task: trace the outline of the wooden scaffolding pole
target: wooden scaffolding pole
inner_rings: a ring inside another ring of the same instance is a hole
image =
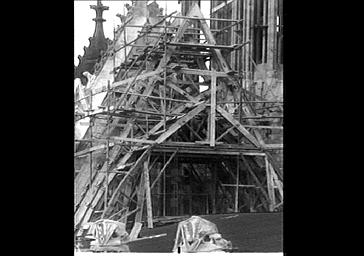
[[[144,202],[145,190],[145,181],[144,172],[142,172],[141,175],[139,185],[137,189],[137,202],[136,209],[139,209],[139,211],[137,211],[135,216],[134,223],[133,227],[130,233],[130,240],[135,240],[138,236],[140,232],[142,225],[142,218]]]
[[[273,175],[272,175],[270,166],[267,155],[266,157],[265,155],[264,160],[265,158],[266,172],[267,187],[269,199],[269,210],[270,212],[274,211],[275,205],[275,201],[274,184]]]
[[[210,140],[210,146],[213,147],[215,146],[216,124],[216,75],[213,73],[212,72],[211,79],[211,92],[210,111],[210,130],[209,128],[210,134],[209,138]],[[211,64],[212,70],[213,72],[214,70]]]
[[[243,162],[251,176],[254,180],[256,184],[260,189],[261,193],[263,194],[265,201],[268,201],[269,203],[269,196],[265,190],[263,184],[261,183],[256,175],[248,162],[248,161],[244,155],[243,153],[241,156],[241,158],[243,161]],[[269,208],[269,207],[270,206],[266,207]]]
[[[149,171],[148,167],[149,163],[150,155],[149,153],[149,157],[145,160],[144,165],[143,171],[144,175],[144,187],[146,200],[147,212],[147,218],[148,228],[153,228],[153,219],[152,206],[151,191],[149,175]]]

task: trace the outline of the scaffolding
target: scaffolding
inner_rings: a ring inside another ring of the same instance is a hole
[[[196,3],[190,8],[185,16],[174,13],[156,16],[159,21],[142,25],[129,24],[129,19],[113,34],[123,36],[123,47],[114,46],[105,54],[114,57],[122,49],[125,57],[118,67],[114,59],[112,69],[114,80],[95,90],[91,90],[85,98],[78,99],[75,104],[88,100],[88,108],[83,116],[75,116],[75,122],[81,124],[82,120],[88,118],[90,122],[84,122],[88,129],[84,137],[76,140],[75,162],[79,169],[75,174],[75,236],[82,236],[82,224],[101,219],[111,219],[131,225],[131,237],[136,238],[143,223],[153,229],[155,217],[173,215],[210,214],[228,212],[270,212],[280,210],[283,204],[283,172],[271,152],[282,150],[283,144],[270,144],[265,142],[265,131],[282,131],[283,111],[282,101],[267,100],[253,92],[246,83],[251,82],[251,77],[245,75],[246,70],[233,63],[251,43],[244,37],[234,37],[230,44],[217,43],[215,36],[233,29],[241,30],[242,19],[204,18],[199,7]],[[140,28],[139,35],[127,43],[127,28]],[[103,92],[105,96],[100,106],[95,105],[92,99]],[[208,22],[230,23],[211,30]],[[232,55],[229,63],[223,55]]]

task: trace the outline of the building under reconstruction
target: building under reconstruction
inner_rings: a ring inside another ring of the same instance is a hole
[[[210,17],[204,17],[200,9],[201,1],[180,1],[181,11],[168,13],[154,1],[132,1],[131,5],[126,5],[127,15],[119,15],[120,21],[112,39],[105,38],[102,26],[109,26],[102,15],[108,8],[99,1],[90,7],[96,11],[94,34],[75,68],[75,105],[74,232],[75,238],[82,236],[83,225],[103,219],[107,219],[124,223],[133,236],[137,237],[141,227],[153,228],[161,217],[229,213],[271,212],[282,211],[283,207],[283,13],[282,0],[224,0],[211,2]]]

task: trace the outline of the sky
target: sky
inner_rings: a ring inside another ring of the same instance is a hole
[[[96,16],[94,9],[90,9],[90,5],[96,5],[96,0],[92,1],[80,0],[74,0],[74,64],[78,66],[78,55],[83,55],[83,47],[89,45],[88,38],[93,36],[95,25],[95,23],[92,19]],[[111,39],[113,38],[113,28],[121,24],[120,19],[115,14],[126,14],[126,10],[124,6],[127,2],[130,6],[132,1],[116,0],[102,0],[103,5],[108,6],[110,9],[103,12],[103,18],[107,20],[103,24],[104,32],[105,36]],[[167,10],[167,15],[174,11],[180,12],[181,8],[177,1],[167,0],[169,1],[156,1],[162,9]],[[201,10],[205,17],[209,17],[210,7],[210,1],[201,1]]]

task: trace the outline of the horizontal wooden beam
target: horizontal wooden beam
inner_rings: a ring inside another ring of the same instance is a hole
[[[176,26],[170,26],[156,25],[158,26],[154,26],[154,28],[162,28],[173,29],[177,29],[180,27]],[[126,26],[124,27],[134,27],[145,28],[145,25],[128,25]],[[200,28],[196,28],[188,27],[186,30],[186,31],[191,30],[200,30]],[[217,29],[211,29],[211,31],[216,32],[220,30]],[[170,33],[170,31],[167,31],[167,33]]]
[[[177,16],[173,15],[170,17],[175,18],[183,19],[200,20],[210,20],[217,21],[234,22],[239,22],[240,20],[227,19],[215,18],[203,18],[195,17],[181,16]],[[160,17],[164,17],[166,16],[160,15],[157,16]]]
[[[154,150],[153,149],[153,153],[163,153],[161,152],[169,153],[173,153],[177,148],[179,154],[187,154],[187,155],[191,154],[192,156],[203,155],[210,155],[231,156],[236,156],[240,155],[249,156],[260,156],[264,158],[265,154],[260,152],[249,150],[243,150],[245,149],[237,150],[233,150],[219,149],[213,148],[207,149],[201,148],[195,149],[191,149],[183,147],[164,147],[156,146]],[[202,156],[197,156],[200,157]]]
[[[135,81],[147,79],[147,78],[159,75],[159,74],[164,71],[161,69],[157,69],[157,70],[146,73],[140,75],[135,79],[135,77],[132,77],[121,81],[115,82],[111,85],[111,88],[115,88],[120,86],[124,86],[127,85],[135,80]]]
[[[110,138],[110,139],[119,141],[119,140],[121,141],[132,142],[146,144],[155,144],[155,141],[151,140],[142,139],[130,138],[126,138],[114,136],[113,136],[111,137]]]
[[[197,69],[181,68],[175,71],[178,73],[188,74],[195,75],[206,76],[210,76],[214,73],[216,76],[217,77],[229,77],[229,75],[224,72],[214,71],[205,70]]]
[[[165,98],[156,96],[146,95],[135,93],[134,93],[129,92],[126,94],[131,95],[139,96],[143,98],[158,99],[156,100],[165,99],[167,101],[181,102],[184,103],[191,103],[192,101],[183,100],[170,98]],[[115,91],[123,94],[125,94],[125,92],[123,91]]]
[[[177,46],[188,47],[206,48],[210,48],[223,49],[232,50],[241,45],[216,45],[208,44],[190,43],[172,42],[171,43],[167,43],[167,45]]]
[[[74,157],[78,157],[94,151],[97,151],[107,148],[107,145],[103,144],[101,145],[97,145],[92,147],[75,153],[74,156]],[[109,147],[115,146],[114,145],[114,143],[109,143]]]

